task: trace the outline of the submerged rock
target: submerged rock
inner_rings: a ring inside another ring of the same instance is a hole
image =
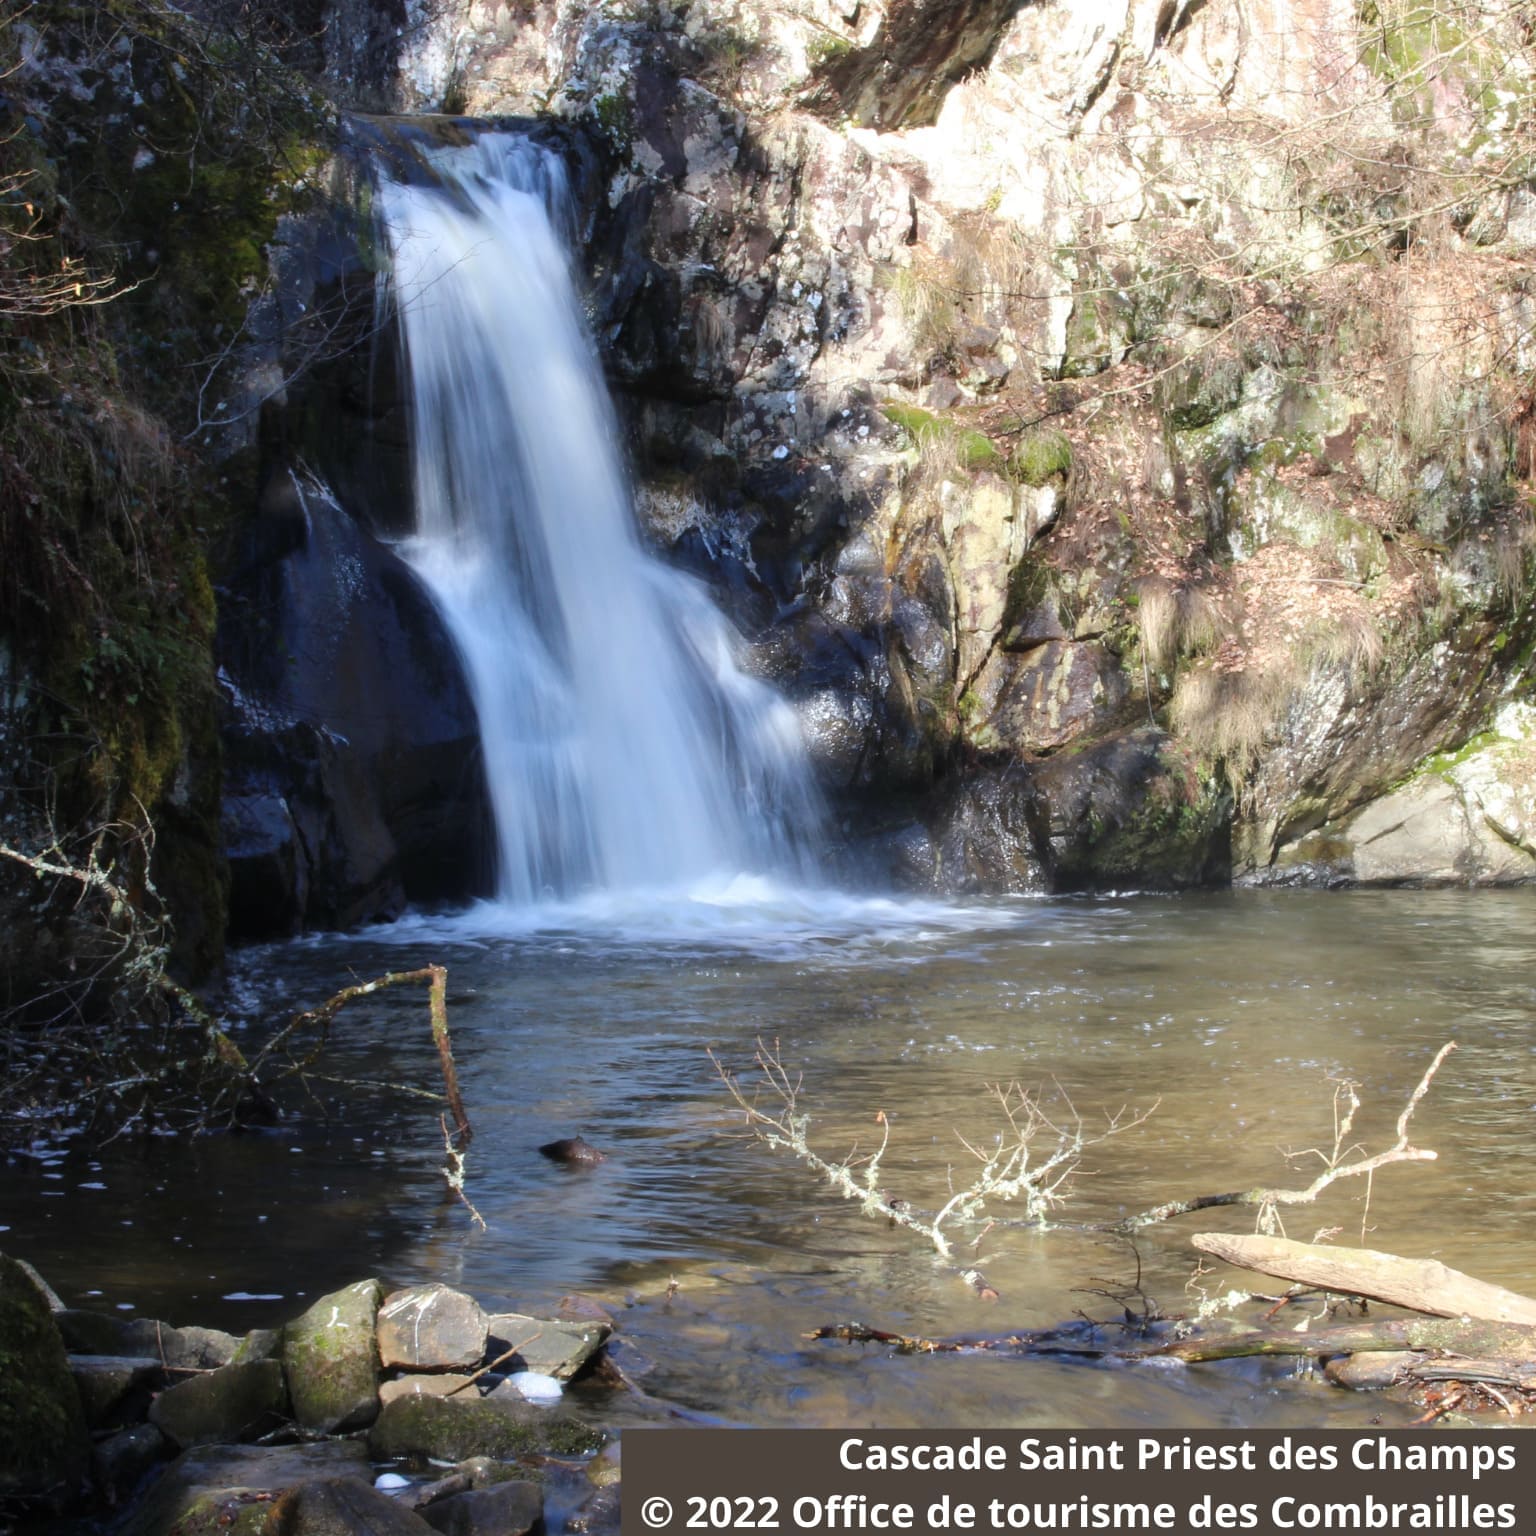
[[[552,1161],[570,1166],[593,1166],[606,1160],[606,1154],[590,1144],[583,1137],[564,1138],[541,1145],[538,1150],[544,1156]]]
[[[376,1338],[376,1319],[383,1292],[378,1280],[363,1280],[321,1298],[302,1316],[286,1326],[283,1333],[282,1364],[297,1422],[307,1429],[330,1433],[367,1426],[378,1413],[379,1356]]]

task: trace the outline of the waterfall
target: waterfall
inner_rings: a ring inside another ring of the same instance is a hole
[[[515,135],[486,132],[466,147],[432,151],[434,185],[408,184],[381,171],[377,202],[392,261],[392,282],[409,379],[417,529],[401,550],[430,590],[462,653],[478,711],[497,830],[498,899],[519,907],[596,893],[692,892],[747,873],[805,878],[819,812],[797,722],[787,703],[737,665],[740,639],[698,583],[648,554],[637,533],[607,391],[579,307],[560,221],[568,215],[563,170],[556,156]]]

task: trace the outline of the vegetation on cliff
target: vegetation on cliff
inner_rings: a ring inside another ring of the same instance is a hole
[[[205,393],[266,276],[266,246],[283,211],[296,207],[324,136],[324,112],[263,42],[257,9],[241,2],[190,12],[153,0],[7,0],[0,12],[0,694],[4,789],[0,797],[0,903],[10,935],[0,1016],[8,1020],[10,1094],[24,1101],[48,1076],[95,1078],[148,1014],[164,1015],[163,970],[195,980],[219,960],[224,927],[210,555],[222,524],[252,495],[249,466],[236,459],[215,467],[195,434],[212,405]],[[116,1022],[108,1032],[72,1026],[106,1017]]]

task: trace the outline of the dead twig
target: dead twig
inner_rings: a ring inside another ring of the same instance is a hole
[[[1178,1216],[1220,1206],[1256,1206],[1259,1210],[1258,1229],[1269,1233],[1278,1227],[1278,1207],[1312,1203],[1331,1185],[1344,1178],[1373,1176],[1378,1169],[1400,1162],[1437,1160],[1437,1152],[1412,1146],[1408,1139],[1409,1122],[1441,1065],[1457,1045],[1449,1041],[1440,1049],[1410,1095],[1396,1123],[1396,1140],[1386,1151],[1349,1160],[1343,1142],[1350,1135],[1359,1101],[1351,1085],[1343,1085],[1347,1106],[1341,1118],[1336,1118],[1335,1144],[1331,1155],[1312,1149],[1325,1163],[1324,1171],[1302,1189],[1263,1187],[1166,1202],[1118,1222],[1114,1230],[1129,1231]]]

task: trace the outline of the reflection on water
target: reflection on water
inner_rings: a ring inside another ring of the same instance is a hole
[[[748,1067],[757,1039],[776,1041],[803,1088],[815,1142],[833,1156],[873,1147],[882,1110],[892,1125],[883,1181],[890,1194],[935,1207],[968,1171],[996,1127],[987,1085],[1021,1080],[1094,1122],[1124,1106],[1156,1109],[1146,1124],[1091,1151],[1065,1217],[1101,1223],[1167,1198],[1314,1177],[1333,1141],[1333,1082],[1348,1075],[1365,1100],[1354,1133],[1372,1151],[1388,1145],[1404,1099],[1443,1040],[1460,1042],[1415,1118],[1412,1136],[1440,1159],[1391,1169],[1286,1214],[1291,1237],[1318,1233],[1444,1261],[1516,1288],[1536,1291],[1532,1186],[1522,1175],[1536,1115],[1536,893],[1237,893],[1170,899],[1026,903],[961,909],[780,896],[771,926],[738,899],[690,912],[576,910],[517,931],[490,912],[244,955],[237,990],[272,1015],[320,999],[350,979],[436,960],[449,965],[455,1050],[475,1131],[468,1181],[490,1231],[480,1234],[443,1192],[436,1112],[398,1089],[363,1092],[316,1080],[301,1110],[272,1133],[49,1155],[10,1174],[0,1202],[0,1246],[34,1261],[72,1301],[242,1327],[290,1316],[318,1292],[372,1270],[400,1282],[430,1277],[532,1302],[581,1288],[613,1304],[652,1390],[737,1422],[774,1423],[1119,1426],[1362,1422],[1381,1406],[1266,1367],[1101,1367],[978,1356],[912,1359],[801,1338],[816,1325],[855,1318],[899,1332],[1000,1332],[1118,1309],[1081,1287],[1111,1289],[1136,1277],[1168,1312],[1193,1306],[1191,1230],[1250,1227],[1242,1212],[1207,1212],[1123,1241],[1085,1230],[992,1230],[967,1254],[1002,1296],[987,1306],[912,1236],[865,1219],[791,1160],[741,1136],[705,1051]],[[436,1068],[422,997],[396,991],[353,1005],[340,1016],[321,1069],[331,1077],[433,1087]],[[597,1169],[566,1171],[537,1156],[539,1143],[579,1131],[611,1154]]]

